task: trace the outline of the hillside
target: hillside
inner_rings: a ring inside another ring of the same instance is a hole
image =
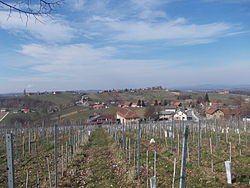
[[[204,92],[182,92],[178,91],[156,90],[145,90],[140,89],[136,90],[127,90],[107,92],[93,93],[86,94],[87,99],[90,106],[76,106],[76,101],[80,100],[82,95],[80,94],[65,93],[57,94],[52,94],[34,95],[22,97],[14,97],[4,98],[1,102],[6,105],[1,107],[7,107],[9,104],[14,105],[9,109],[13,110],[17,110],[25,106],[34,109],[37,113],[27,114],[16,114],[10,113],[9,117],[4,120],[11,123],[15,122],[15,117],[19,119],[23,122],[28,121],[35,121],[46,117],[53,120],[57,120],[60,115],[61,119],[69,120],[71,119],[80,120],[85,120],[91,115],[95,113],[106,114],[115,114],[118,108],[118,105],[123,103],[127,101],[136,103],[139,99],[144,101],[148,105],[156,100],[159,101],[167,101],[168,104],[175,102],[181,102],[185,104],[190,103],[187,101],[193,101],[194,104],[198,100],[204,98],[205,94]],[[237,105],[243,102],[246,98],[250,98],[246,95],[234,94],[222,94],[213,92],[208,94],[209,98],[211,102],[221,102],[227,105]],[[109,103],[109,108],[97,109],[92,109],[91,106],[103,102]],[[143,119],[144,117],[145,108],[130,108],[134,111]],[[48,109],[53,111],[46,115]]]
[[[178,99],[178,95],[180,98],[183,96],[187,97],[188,95],[192,99],[196,100],[201,97],[203,98],[206,94],[203,92],[180,92],[161,90],[136,90],[134,91],[112,92],[99,93],[89,94],[87,95],[91,100],[96,101],[102,102],[113,101],[125,101],[136,102],[140,99],[149,102],[151,102],[155,100],[166,100],[174,102],[179,101],[185,101],[181,99]],[[217,102],[219,101],[224,103],[227,105],[234,105],[238,103],[240,99],[242,101],[246,98],[250,98],[246,95],[236,94],[223,94],[213,92],[209,93],[208,93],[210,101],[213,102]]]
[[[140,98],[140,100],[151,101],[156,100],[154,99],[161,100],[167,99],[172,100],[174,100],[176,95],[174,93],[163,90],[137,90],[135,91],[113,92],[99,93],[91,94],[87,95],[92,99],[98,101],[126,101],[137,102]]]
[[[78,100],[79,100],[81,95],[79,94],[63,93],[59,94],[52,94],[36,95],[32,95],[28,97],[31,99],[37,99],[37,100],[50,102],[57,105],[64,105],[73,104]]]

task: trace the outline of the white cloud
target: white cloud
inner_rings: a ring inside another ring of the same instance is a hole
[[[166,18],[167,16],[165,12],[163,11],[155,11],[149,10],[146,10],[142,11],[139,15],[140,18],[145,19],[160,18]]]
[[[233,31],[233,25],[225,23],[196,24],[191,24],[184,18],[179,18],[172,20],[160,22],[136,21],[125,21],[113,20],[110,18],[96,19],[90,24],[92,29],[101,31],[103,35],[110,37],[110,39],[118,41],[130,42],[157,41],[169,41],[169,44],[193,44],[208,43],[214,41],[218,38],[227,35]],[[99,29],[102,28],[102,30]]]
[[[37,39],[52,43],[55,42],[61,43],[62,42],[67,42],[71,40],[74,36],[74,29],[69,26],[66,22],[62,20],[57,18],[41,17],[37,18],[41,21],[36,20],[34,16],[29,16],[28,19],[25,15],[15,12],[11,12],[10,17],[8,20],[9,12],[10,11],[0,11],[0,29],[8,30],[16,32],[21,32],[24,36],[28,34],[32,36]]]
[[[31,44],[22,46],[20,53],[26,56],[33,58],[37,63],[30,67],[34,71],[38,71],[40,76],[35,75],[34,80],[36,81],[46,81],[52,82],[56,81],[63,82],[72,82],[83,83],[97,85],[103,82],[109,82],[110,85],[119,81],[120,79],[124,82],[128,75],[133,75],[132,78],[137,77],[144,77],[145,74],[150,74],[152,68],[157,69],[163,65],[167,67],[177,63],[176,61],[148,60],[131,60],[115,58],[116,53],[116,49],[111,47],[95,48],[93,46],[85,44],[79,44],[59,46],[49,46],[43,45]],[[28,81],[24,76],[20,78],[15,78],[15,80]],[[33,80],[29,75],[29,79]],[[128,80],[129,84],[132,80]]]
[[[97,48],[91,45],[80,43],[81,44],[61,45],[45,45],[35,44],[23,45],[19,52],[23,55],[28,57],[35,63],[29,67],[27,71],[32,72],[36,72],[36,74],[22,76],[14,75],[10,78],[5,79],[7,83],[24,87],[28,85],[32,85],[32,90],[50,90],[83,89],[98,88],[102,89],[115,88],[145,87],[151,85],[162,85],[168,87],[173,87],[193,84],[194,85],[202,83],[216,83],[219,79],[221,84],[231,82],[236,84],[245,82],[250,79],[247,73],[249,69],[249,62],[228,62],[224,64],[218,64],[204,67],[202,66],[184,66],[191,61],[180,58],[174,60],[168,59],[161,60],[157,59],[124,59],[115,57],[120,53],[117,49],[107,46],[108,47]]]

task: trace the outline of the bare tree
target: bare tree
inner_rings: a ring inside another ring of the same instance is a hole
[[[11,17],[11,13],[14,12],[18,12],[20,16],[21,20],[23,14],[27,19],[28,21],[29,16],[32,16],[39,20],[38,17],[43,16],[49,16],[54,9],[62,4],[63,0],[18,0],[12,1],[4,0],[0,0],[0,8],[5,8],[9,9],[9,17]]]

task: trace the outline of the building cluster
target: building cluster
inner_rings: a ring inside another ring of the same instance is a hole
[[[165,120],[181,120],[186,121],[188,120],[193,121],[197,121],[199,120],[198,116],[194,113],[193,109],[182,109],[175,106],[168,106],[170,107],[166,107],[165,110],[159,112],[158,115],[159,115],[158,117],[160,121]]]
[[[100,114],[96,113],[88,118],[86,122],[89,124],[111,124],[116,123],[129,124],[138,123],[140,119],[140,118],[136,113],[131,110],[127,108],[119,108],[115,115],[111,114]]]
[[[130,102],[126,101],[121,103],[113,103],[103,102],[99,104],[95,104],[90,107],[94,109],[107,108],[114,106],[119,107],[119,109],[116,113],[116,115],[105,115],[106,120],[98,120],[99,124],[104,123],[109,123],[114,122],[114,118],[116,120],[115,122],[128,124],[137,122],[141,119],[146,119],[139,116],[135,112],[130,109],[135,108],[143,108],[151,106],[161,106],[160,111],[154,111],[156,118],[150,119],[157,121],[179,120],[186,121],[199,121],[199,119],[234,119],[242,119],[250,122],[250,104],[246,103],[237,106],[227,105],[221,102],[201,102],[194,105],[195,101],[186,96],[182,101],[169,102],[159,101],[155,100],[150,102],[142,100],[138,100],[138,102]],[[96,122],[97,120],[95,119],[92,121]]]
[[[227,106],[222,103],[221,104],[213,105],[204,108],[205,110],[203,114],[202,115],[209,119],[217,118],[232,119],[240,119],[245,118],[249,116],[250,109],[250,105],[249,104],[236,106]]]

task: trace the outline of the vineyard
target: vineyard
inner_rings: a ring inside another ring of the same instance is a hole
[[[1,128],[0,187],[14,186],[19,187],[153,187],[249,187],[250,183],[250,126],[249,122],[216,120],[206,120],[198,122],[180,121],[152,122],[126,125],[118,124],[101,126],[71,125],[65,126],[58,124],[33,128]],[[230,170],[226,173],[225,160],[230,164]]]

